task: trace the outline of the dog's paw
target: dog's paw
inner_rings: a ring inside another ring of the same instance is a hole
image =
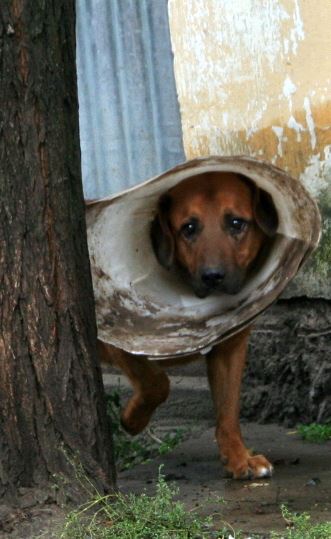
[[[121,423],[123,428],[131,435],[135,435],[141,432],[147,425],[149,421],[153,411],[138,397],[132,397],[121,414]]]
[[[121,422],[124,429],[131,434],[135,435],[141,432],[148,424],[154,411],[161,403],[165,401],[168,396],[170,383],[166,374],[162,371],[160,372],[153,372],[153,378],[149,379],[148,387],[143,389],[137,390],[129,400],[121,414]]]
[[[247,456],[241,460],[234,462],[228,462],[226,469],[235,479],[253,479],[267,477],[271,477],[273,471],[273,467],[271,463],[262,455],[258,455],[252,456],[248,453]]]

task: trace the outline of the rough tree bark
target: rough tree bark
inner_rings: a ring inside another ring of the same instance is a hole
[[[43,2],[24,0],[2,0],[0,10],[0,293],[0,496],[15,499],[17,492],[29,488],[50,486],[54,476],[60,475],[69,488],[75,486],[75,471],[70,461],[79,460],[86,474],[100,489],[108,490],[115,482],[110,431],[105,411],[101,373],[96,358],[96,326],[87,248],[81,180],[75,60],[75,0],[47,0]]]

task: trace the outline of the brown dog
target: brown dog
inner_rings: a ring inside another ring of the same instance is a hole
[[[213,173],[198,175],[183,181],[160,198],[158,214],[152,223],[151,238],[156,256],[161,265],[178,273],[179,279],[184,277],[200,300],[213,293],[235,294],[240,291],[269,238],[275,234],[278,222],[277,215],[270,196],[254,187],[247,179],[233,173]],[[242,441],[239,422],[239,411],[240,389],[250,328],[246,328],[213,348],[206,356],[207,371],[217,415],[216,435],[221,457],[227,469],[236,478],[271,476],[272,466],[263,455],[252,456]],[[163,368],[177,363],[181,360],[150,361],[145,357],[136,357],[99,341],[99,349],[102,361],[111,361],[123,370],[133,385],[134,393],[122,413],[122,422],[125,429],[133,434],[140,432],[147,424],[156,407],[167,398],[169,390],[169,380]]]

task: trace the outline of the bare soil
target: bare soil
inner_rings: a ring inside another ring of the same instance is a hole
[[[247,445],[265,454],[274,463],[275,469],[274,478],[255,481],[237,481],[227,478],[219,461],[212,428],[207,429],[195,437],[184,442],[171,453],[150,463],[122,473],[118,476],[120,489],[125,492],[141,492],[145,488],[148,493],[153,493],[160,463],[164,464],[162,471],[168,480],[176,482],[180,489],[180,498],[190,509],[197,508],[200,513],[205,514],[218,513],[216,520],[221,526],[225,522],[230,523],[236,531],[240,529],[249,533],[259,533],[266,538],[271,530],[284,530],[285,525],[280,512],[280,505],[285,502],[293,511],[308,511],[316,521],[331,520],[331,469],[330,464],[331,442],[321,445],[303,443],[298,437],[282,427],[274,425],[259,425],[255,423],[247,423],[243,429]],[[216,497],[223,497],[225,504],[218,502]]]
[[[280,505],[285,502],[292,511],[309,511],[314,521],[322,521],[331,520],[331,469],[330,464],[331,442],[320,444],[304,443],[293,431],[274,425],[259,425],[255,423],[248,423],[243,426],[245,438],[249,446],[264,453],[275,464],[274,478],[255,481],[237,481],[227,478],[219,461],[212,428],[203,427],[201,432],[196,431],[191,438],[181,444],[171,452],[150,462],[120,473],[118,479],[119,488],[123,492],[147,493],[154,494],[160,465],[163,464],[162,472],[168,481],[175,482],[180,489],[180,498],[189,509],[195,509],[201,514],[217,513],[216,522],[221,528],[226,521],[237,530],[241,529],[248,534],[259,533],[263,537],[268,537],[270,530],[285,530],[285,525],[280,512]],[[46,539],[58,537],[56,530],[63,522],[65,511],[55,506],[50,506],[46,504],[31,510],[21,510],[16,515],[12,514],[12,520],[6,531],[0,535],[1,539],[36,539],[42,529]],[[219,496],[226,502],[220,503]]]

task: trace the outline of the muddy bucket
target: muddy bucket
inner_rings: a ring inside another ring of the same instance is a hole
[[[135,354],[143,354],[155,359],[186,355],[206,349],[230,336],[249,324],[278,297],[312,251],[317,246],[320,234],[320,216],[316,204],[299,181],[292,178],[276,167],[247,157],[209,157],[189,161],[133,188],[111,197],[89,203],[87,207],[87,223],[88,241],[95,298],[99,339]],[[271,196],[278,215],[278,229],[267,255],[256,272],[251,276],[238,295],[229,295],[219,292],[200,300],[187,284],[161,266],[155,257],[150,238],[151,224],[157,212],[159,197],[184,179],[207,172],[231,172],[241,174]]]

